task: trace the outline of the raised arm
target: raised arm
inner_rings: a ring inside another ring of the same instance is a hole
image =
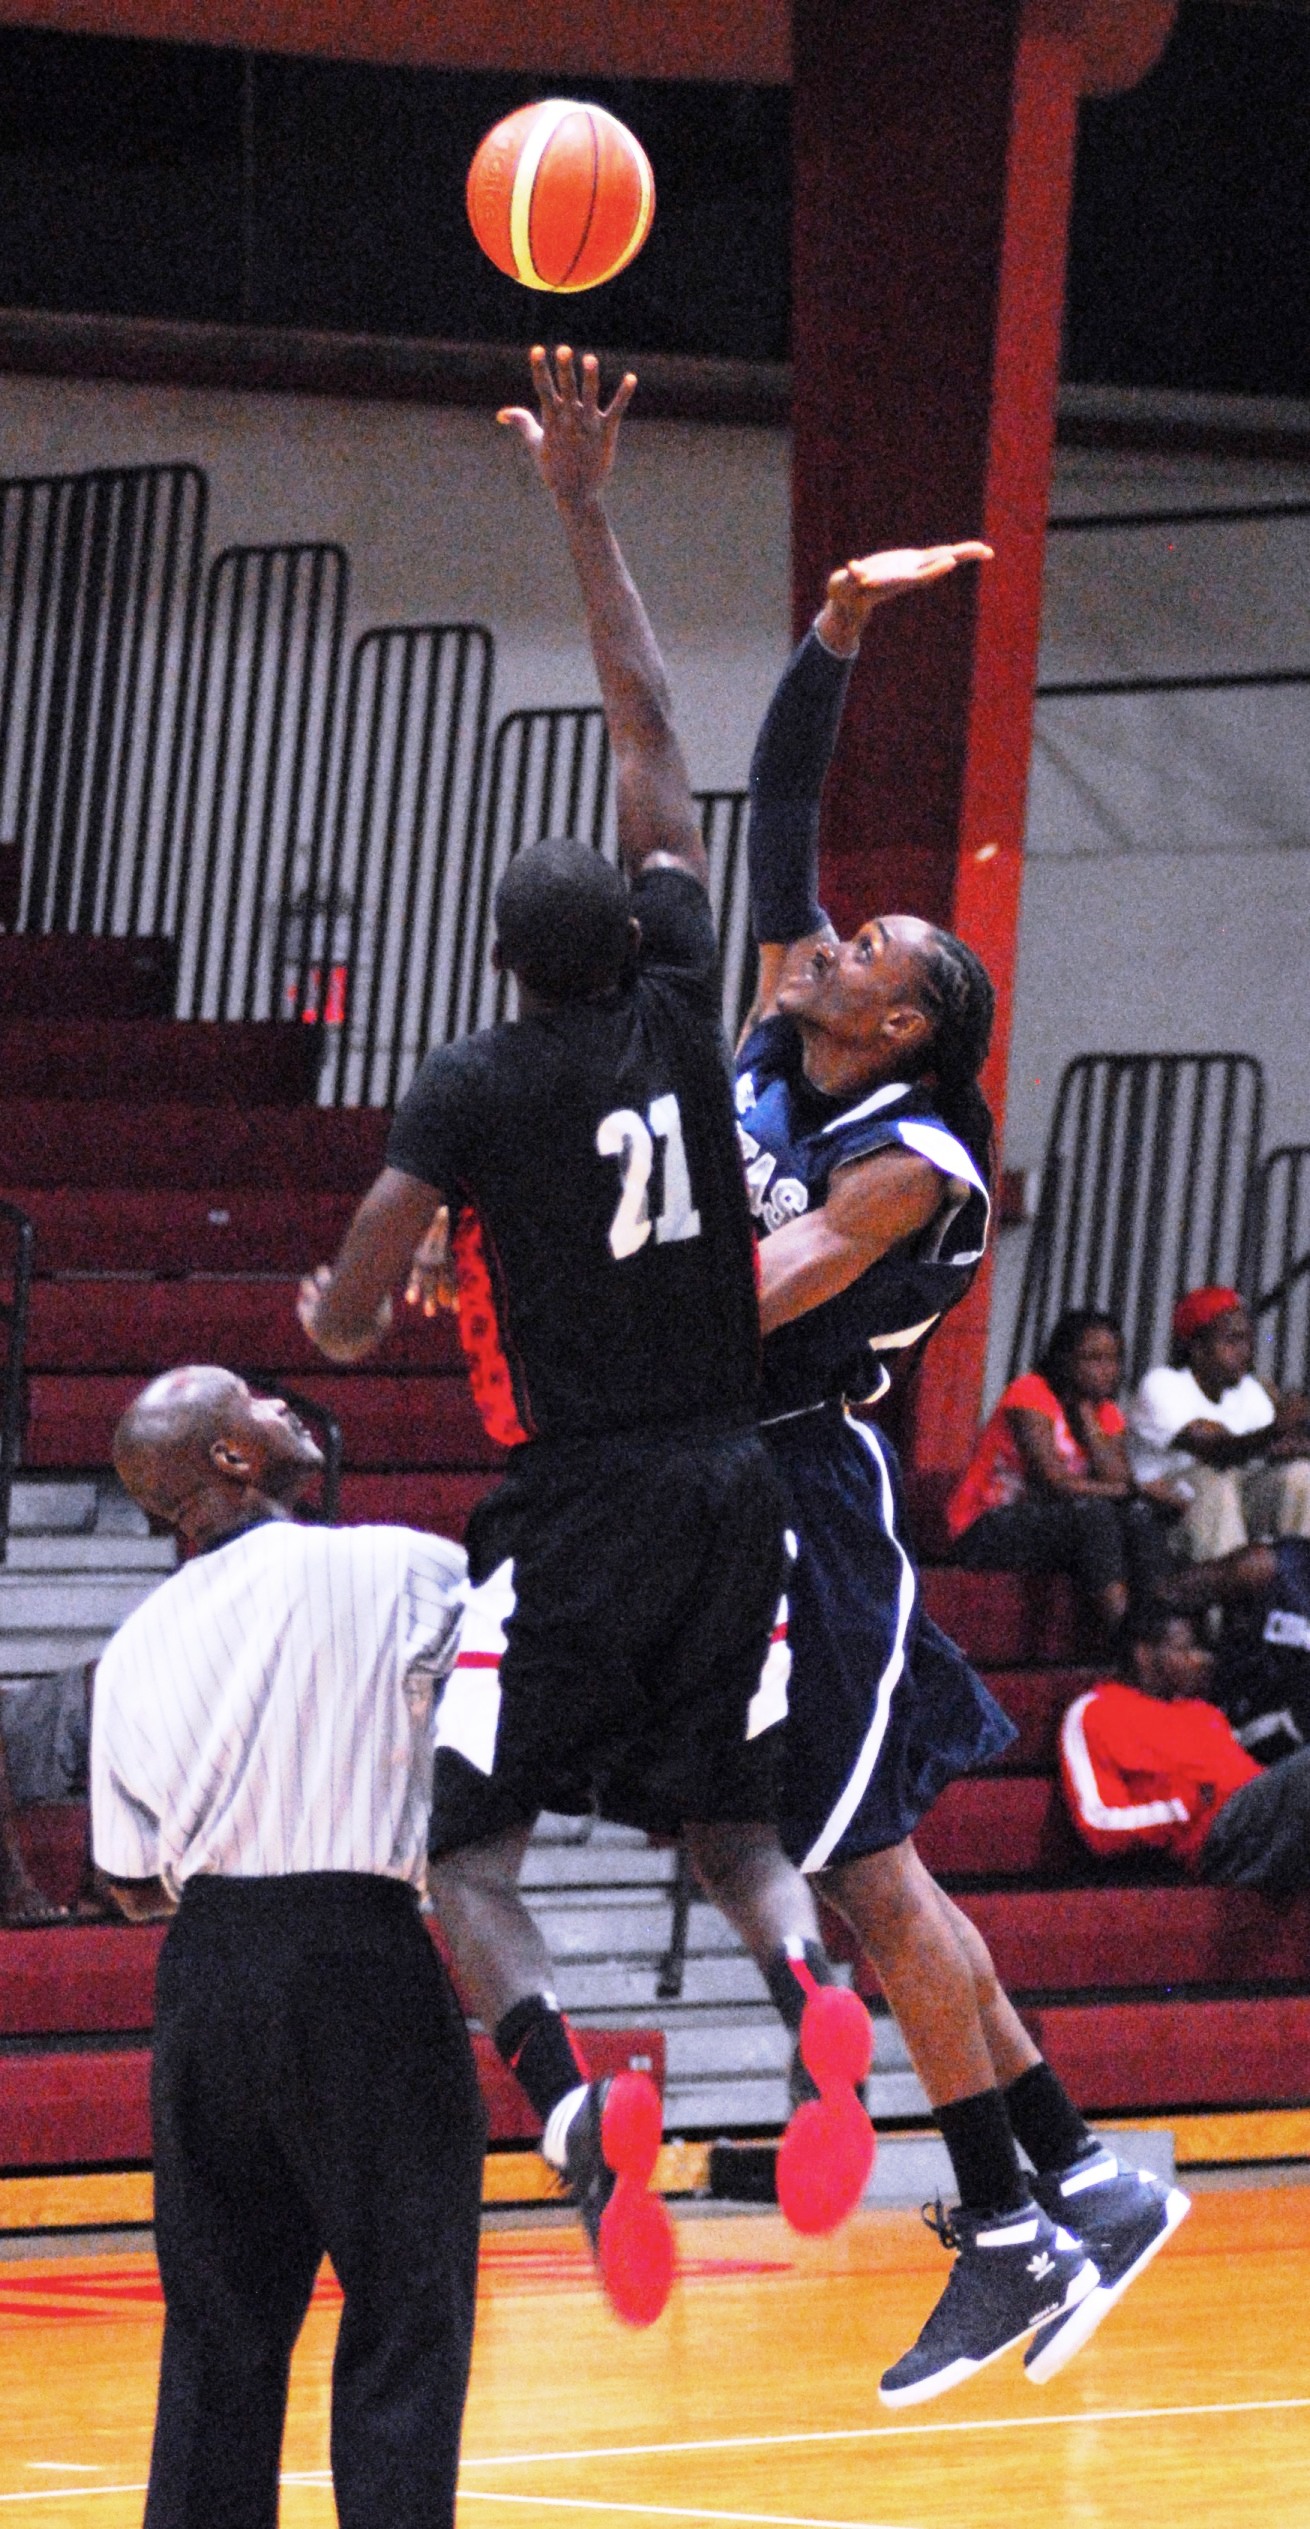
[[[991,559],[991,548],[974,541],[919,550],[894,550],[851,562],[832,574],[816,624],[790,660],[766,713],[752,761],[748,848],[754,933],[760,948],[759,988],[748,1027],[772,1013],[790,954],[804,955],[816,937],[833,935],[816,893],[821,794],[839,730],[852,666],[873,608],[952,572],[961,561]]]
[[[603,505],[602,489],[613,467],[619,423],[637,385],[633,373],[626,374],[607,408],[599,403],[599,366],[593,355],[583,357],[579,383],[572,351],[562,345],[552,366],[544,349],[535,347],[530,358],[541,418],[522,408],[507,408],[496,417],[521,437],[556,502],[579,583],[615,763],[619,842],[624,866],[634,880],[648,864],[679,866],[705,884],[707,867],[698,817],[673,719],[667,675],[642,601],[627,569]]]

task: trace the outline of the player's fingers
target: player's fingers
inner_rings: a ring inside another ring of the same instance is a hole
[[[636,373],[629,371],[624,375],[609,404],[604,410],[602,417],[607,424],[616,424],[630,404],[638,382]]]
[[[574,367],[574,356],[570,345],[558,345],[555,354],[555,364],[559,404],[567,406],[576,406],[579,399]]]
[[[599,415],[599,385],[600,365],[596,355],[587,352],[582,358],[582,377],[581,400],[584,411],[589,415]]]
[[[529,355],[530,367],[534,385],[544,412],[557,408],[560,401],[547,352],[543,345],[533,345]]]
[[[495,417],[498,424],[510,428],[530,450],[534,451],[541,443],[544,435],[541,423],[524,408],[502,408]]]

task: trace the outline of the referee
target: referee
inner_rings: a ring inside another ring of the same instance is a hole
[[[190,1367],[157,1380],[133,1403],[115,1435],[115,1465],[135,1500],[174,1529],[193,1556],[126,1620],[99,1662],[90,1766],[94,1854],[130,1919],[177,1910],[159,1961],[152,2082],[156,2236],[167,2313],[145,2529],[274,2529],[290,2358],[325,2251],[345,2292],[333,2374],[331,2457],[340,2529],[437,2529],[451,2521],[473,2322],[484,2120],[463,2018],[418,1914],[431,1798],[433,1688],[453,1657],[464,1596],[464,1555],[443,1540],[394,1527],[331,1531],[294,1525],[288,1508],[322,1463],[316,1446],[282,1401],[259,1399],[224,1369]]]

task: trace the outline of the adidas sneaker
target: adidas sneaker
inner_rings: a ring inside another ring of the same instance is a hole
[[[1128,2168],[1109,2150],[1100,2146],[1064,2170],[1033,2178],[1033,2191],[1048,2216],[1077,2237],[1100,2272],[1096,2291],[1040,2328],[1024,2359],[1028,2378],[1039,2385],[1053,2378],[1089,2338],[1191,2210],[1189,2196],[1149,2172]]]
[[[957,2256],[946,2287],[914,2345],[883,2376],[879,2387],[882,2403],[895,2407],[927,2401],[957,2386],[1022,2339],[1085,2301],[1096,2289],[1099,2273],[1081,2244],[1033,2202],[1000,2214],[959,2208],[947,2216],[939,2199],[935,2208],[924,2207],[923,2219]]]

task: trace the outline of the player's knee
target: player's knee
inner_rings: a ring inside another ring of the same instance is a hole
[[[838,1911],[850,1922],[876,1965],[880,1958],[892,1958],[914,1938],[934,1911],[929,1904],[930,1886],[908,1842],[865,1857],[825,1876],[825,1893],[830,1892]]]
[[[762,1872],[774,1867],[786,1874],[788,1867],[772,1827],[728,1823],[688,1825],[684,1837],[693,1870],[707,1896],[716,1901],[754,1890]]]
[[[488,1897],[517,1890],[521,1855],[517,1841],[496,1839],[486,1843],[464,1847],[430,1858],[428,1866],[428,1890],[439,1915]]]

